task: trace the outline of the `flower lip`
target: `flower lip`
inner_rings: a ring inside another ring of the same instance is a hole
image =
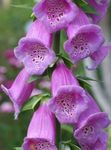
[[[73,123],[77,123],[77,121],[81,113],[86,109],[87,109],[87,97],[85,92],[81,87],[77,86],[69,85],[65,85],[67,86],[62,86],[58,89],[57,93],[49,102],[49,107],[53,113],[55,113],[56,116],[61,123],[67,123],[71,124]]]
[[[93,114],[88,117],[89,118],[85,120],[78,129],[75,130],[74,135],[78,141],[86,143],[95,143],[96,141],[99,137],[104,128],[106,128],[110,123],[111,125],[111,121],[108,118],[108,117],[107,113],[102,112],[98,112],[98,113]]]
[[[33,75],[34,74],[41,75],[45,70],[48,66],[49,65],[54,62],[56,57],[55,58],[55,53],[50,48],[46,46],[40,41],[36,39],[28,38],[22,38],[19,43],[19,45],[16,49],[15,47],[15,53],[16,57],[24,63],[26,69],[29,73],[29,74]]]
[[[80,26],[76,32],[75,30],[75,33],[72,38],[70,38],[65,42],[64,47],[65,50],[69,55],[71,59],[74,63],[80,61],[80,60],[89,56],[99,49],[102,44],[104,43],[104,39],[103,34],[101,30],[101,28],[96,25],[89,24],[87,25]],[[95,43],[96,41],[96,45]]]
[[[47,27],[47,28],[50,32],[54,32],[66,27],[67,27],[70,22],[75,18],[77,13],[78,13],[78,9],[76,5],[69,0],[61,0],[63,1],[55,0],[52,1],[48,0],[44,0],[42,1],[33,8],[33,10],[36,16],[44,22]]]
[[[35,149],[40,150],[57,150],[57,149],[55,145],[52,141],[44,139],[38,138],[26,138],[25,137],[24,142],[22,146],[23,150],[37,150]]]

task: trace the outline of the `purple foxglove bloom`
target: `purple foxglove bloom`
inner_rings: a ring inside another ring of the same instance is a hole
[[[90,57],[93,62],[93,65],[91,67],[87,67],[87,69],[91,70],[95,70],[98,66],[98,64],[99,66],[108,54],[110,49],[111,49],[111,45],[105,45],[107,46],[102,46],[99,50],[93,53]]]
[[[67,29],[68,40],[65,42],[64,47],[65,51],[66,51],[73,62],[75,63],[85,58],[90,56],[91,55],[100,48],[104,41],[104,39],[102,31],[100,27],[96,25],[92,24],[91,25],[88,18],[85,14],[85,13],[80,10],[79,13],[76,18],[73,22],[74,23],[71,23]]]
[[[99,139],[93,144],[86,143],[88,144],[80,143],[79,141],[80,147],[81,145],[82,150],[107,150],[108,146],[108,134],[105,132],[101,132],[101,135]]]
[[[13,67],[20,68],[22,67],[22,63],[15,57],[13,49],[9,49],[7,50],[6,50],[4,54],[6,59],[8,60],[9,64],[13,66]]]
[[[79,118],[84,111],[88,109],[89,106],[87,105],[91,105],[92,107],[89,113],[93,113],[99,111],[98,107],[97,106],[94,101],[90,100],[90,99],[85,90],[79,86],[78,82],[74,76],[73,75],[71,71],[63,64],[58,64],[58,65],[54,71],[52,75],[51,84],[52,93],[53,97],[49,102],[49,107],[52,112],[55,113],[56,116],[61,123],[74,123],[76,124]]]
[[[40,3],[36,4],[33,10],[37,18],[41,19],[43,21],[47,28],[50,32],[54,32],[59,30],[68,26],[70,22],[74,19],[78,12],[78,9],[76,5],[70,0],[42,0]]]
[[[94,14],[91,14],[89,15],[93,20],[94,23],[96,23],[100,21],[106,14],[108,9],[109,4],[109,0],[86,0],[96,11],[98,13]]]
[[[14,112],[14,109],[12,103],[8,102],[3,102],[0,106],[0,112],[5,113],[10,113]]]
[[[48,66],[49,65],[55,61],[55,56],[54,52],[51,48],[51,36],[52,38],[51,34],[48,33],[44,25],[39,20],[35,20],[37,21],[33,22],[31,27],[26,36],[20,40],[17,48],[15,48],[15,54],[18,59],[23,62],[24,65],[26,69],[29,73],[29,74],[33,75],[34,74],[41,75],[45,70]]]
[[[32,82],[33,83],[28,83],[29,77],[30,77],[26,70],[24,68],[18,75],[10,88],[8,88],[3,85],[1,85],[2,90],[7,94],[13,103],[15,111],[15,118],[16,120],[20,111],[20,109],[26,100],[28,100],[28,98],[29,98],[34,87],[34,83]]]
[[[35,149],[40,150],[57,150],[56,146],[55,145],[55,132],[56,134],[55,127],[55,118],[54,116],[50,111],[47,105],[46,104],[42,104],[39,108],[34,114],[31,121],[29,126],[28,129],[27,137],[24,140],[24,142],[22,146],[23,148],[23,150],[37,150]]]
[[[95,113],[89,116],[86,120],[81,123],[80,127],[77,128],[74,132],[74,136],[80,143],[89,144],[93,144],[97,142],[102,135],[104,135],[104,128],[106,128],[111,122],[109,119],[107,114],[103,112],[97,112],[99,113]]]

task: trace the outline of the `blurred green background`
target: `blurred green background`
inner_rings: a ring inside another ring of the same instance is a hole
[[[17,43],[20,38],[21,37],[25,35],[25,29],[27,24],[31,19],[30,17],[32,12],[31,8],[33,7],[34,3],[34,1],[32,0],[0,0],[0,66],[6,66],[8,69],[6,76],[8,79],[9,80],[14,79],[17,74],[19,70],[12,67],[8,64],[8,62],[4,56],[4,51],[8,49],[13,49],[16,45],[17,47]],[[21,113],[19,120],[17,121],[14,120],[13,115],[14,114],[4,113],[0,113],[0,150],[12,150],[13,148],[14,147],[21,146],[23,139],[26,135],[26,132],[30,118],[31,118],[32,112],[26,112],[22,114]],[[105,31],[108,30],[108,33],[109,37],[107,38],[111,38],[110,37],[109,33],[111,33],[111,28],[109,28],[111,25],[111,7],[106,18],[108,22],[104,26],[104,23],[105,19],[102,24]],[[97,77],[98,78],[102,78],[102,74],[101,67],[96,71]],[[9,100],[7,96],[1,92],[1,93],[4,97],[4,98],[1,102],[0,100],[0,104],[4,102],[2,101],[7,101]],[[111,130],[109,127],[108,131],[110,136],[109,149],[110,150],[111,150]],[[109,105],[110,103],[111,97],[109,97]],[[104,87],[104,85],[101,85],[101,87]],[[106,35],[108,34],[106,33],[105,33]],[[106,95],[106,93],[103,94]]]

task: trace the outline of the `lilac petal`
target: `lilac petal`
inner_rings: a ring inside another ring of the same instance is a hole
[[[37,39],[37,40],[42,42],[42,43],[48,47],[51,47],[52,45],[52,34],[50,34],[47,30],[47,29],[43,23],[38,19],[34,21],[30,27],[27,33],[26,38]]]
[[[33,74],[39,75],[43,74],[43,73],[49,65],[55,61],[55,55],[53,51],[54,50],[52,50],[44,45],[40,41],[33,39],[28,38],[24,38],[20,40],[19,45],[15,50],[15,54],[18,59],[22,61],[25,66],[26,70],[30,73],[28,74],[35,75]]]
[[[90,57],[93,62],[93,65],[91,67],[87,67],[88,70],[95,70],[98,66],[98,64],[99,66],[108,54],[110,49],[111,49],[111,45],[106,45],[108,46],[103,46],[97,51],[93,53]]]
[[[88,105],[86,110],[81,114],[77,123],[75,127],[76,129],[80,127],[83,123],[86,119],[87,121],[87,119],[89,116],[98,112],[100,112],[100,108],[98,106],[96,102],[91,95],[90,96],[88,92],[86,92],[86,94],[88,98],[88,100],[87,105]]]
[[[104,38],[100,27],[96,25],[89,24],[87,25],[80,26],[80,27],[77,31],[76,28],[73,30],[76,30],[75,35],[74,33],[73,38],[70,39],[65,42],[64,47],[65,51],[66,51],[73,62],[75,63],[81,60],[82,59],[83,59],[90,56],[91,55],[100,48],[104,41]],[[70,26],[69,27],[70,29]]]
[[[30,77],[26,70],[24,68],[18,75],[10,88],[8,88],[3,85],[1,85],[2,90],[7,94],[13,103],[15,111],[15,118],[16,120],[20,111],[20,109],[26,100],[28,100],[28,98],[29,98],[34,87],[34,84],[32,83],[28,83],[29,77]]]
[[[79,142],[80,146],[81,146],[82,150],[93,150],[91,149],[96,150],[107,150],[108,144],[108,134],[104,131],[102,132],[101,133],[99,139],[93,144],[81,142]]]
[[[53,72],[51,79],[51,83],[52,95],[55,96],[59,88],[64,85],[75,85],[75,86],[79,85],[79,84],[76,78],[74,78],[72,71],[65,66],[65,64],[61,63],[60,64],[59,63]]]
[[[24,142],[22,146],[23,146],[23,150],[30,150],[31,148],[31,147],[36,149],[37,148],[39,150],[43,150],[41,149],[47,150],[49,147],[49,150],[57,150],[55,144],[55,133],[56,135],[55,128],[55,118],[54,116],[50,111],[47,105],[46,104],[42,104],[37,110],[34,114],[31,121],[29,126],[28,129],[27,137],[24,140]],[[47,122],[47,126],[46,124]]]
[[[77,123],[78,119],[83,111],[85,111],[85,109],[87,109],[88,98],[85,91],[80,87],[78,86],[71,85],[67,85],[65,86],[61,86],[58,91],[56,95],[49,101],[49,107],[53,113],[55,113],[56,116],[58,120],[62,123]]]
[[[34,14],[35,12],[36,17],[43,21],[44,23],[47,27],[50,32],[54,32],[59,30],[68,26],[71,21],[72,23],[72,21],[76,16],[78,12],[78,9],[76,5],[70,0],[61,0],[63,1],[57,0],[42,0],[40,3],[36,4],[37,5],[33,8]]]
[[[106,14],[108,9],[109,4],[109,0],[87,0],[87,1],[97,12],[97,14],[91,14],[88,16],[92,17],[94,23],[98,23]]]
[[[101,112],[100,112],[89,116],[78,129],[76,129],[74,133],[74,137],[79,141],[81,142],[94,144],[99,138],[101,134],[102,131],[103,133],[103,129],[107,127],[111,122],[108,117],[107,113]]]

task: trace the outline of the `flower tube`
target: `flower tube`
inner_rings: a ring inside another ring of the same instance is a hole
[[[26,70],[24,69],[22,69],[22,70],[18,75],[13,83],[10,88],[8,88],[3,85],[1,85],[2,90],[8,95],[10,99],[13,103],[15,111],[15,119],[17,119],[19,112],[20,114],[20,109],[26,101],[30,96],[34,87],[34,83],[32,82],[33,83],[28,83],[29,77],[30,77]]]
[[[24,142],[22,146],[23,150],[37,150],[35,149],[40,150],[57,150],[56,146],[55,145],[55,137],[56,133],[55,128],[55,120],[54,116],[50,111],[47,105],[46,104],[42,104],[34,114],[31,121],[29,126],[28,129],[27,136],[24,140]]]

